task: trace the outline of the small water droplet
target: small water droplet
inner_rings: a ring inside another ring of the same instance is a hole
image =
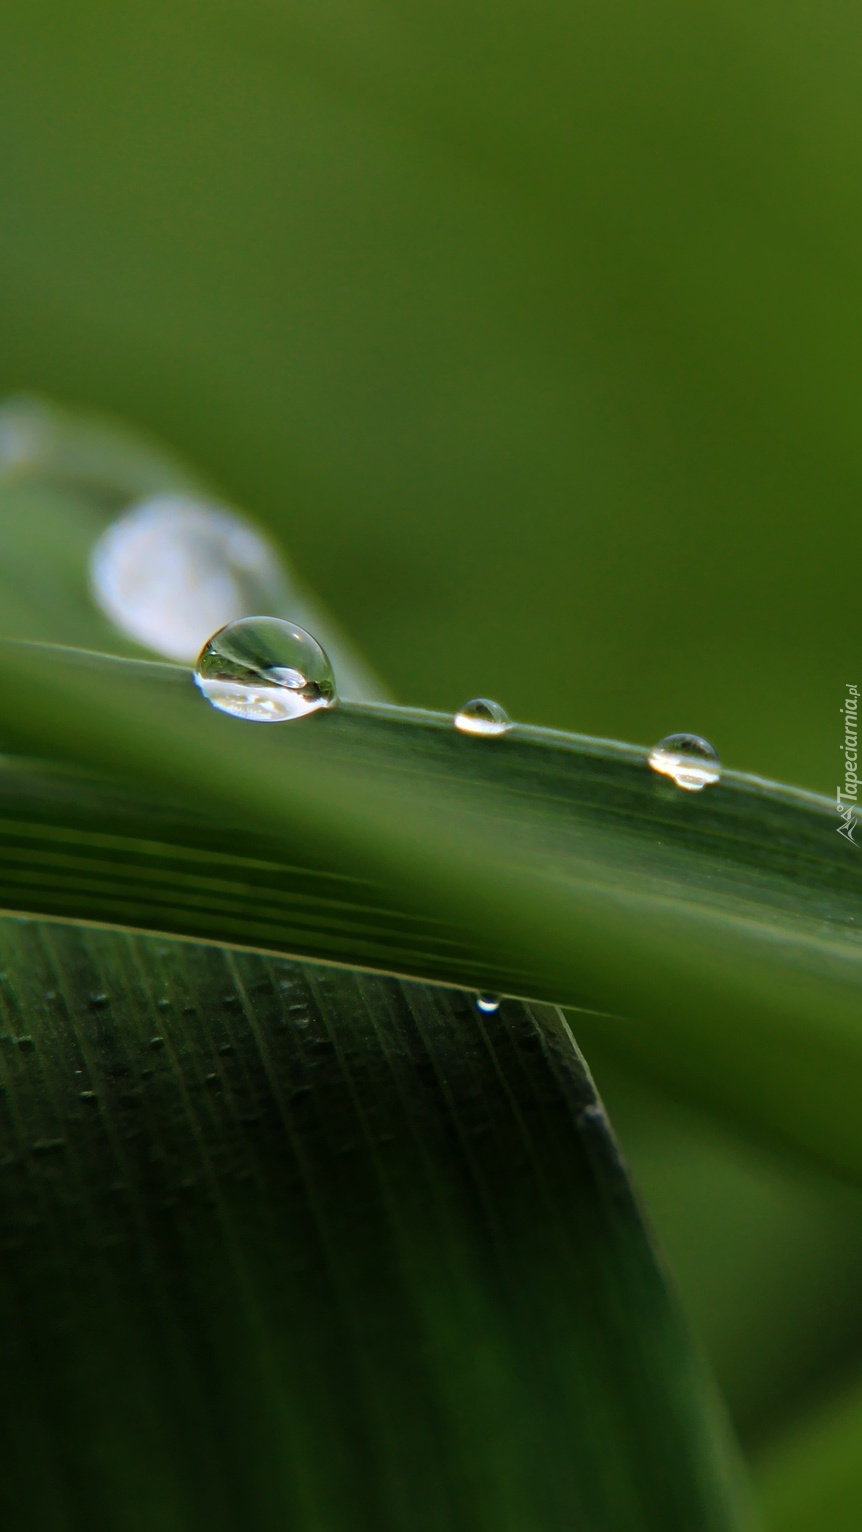
[[[170,660],[192,664],[209,634],[255,610],[283,609],[286,587],[281,562],[273,546],[243,519],[221,507],[188,495],[161,494],[136,504],[109,527],[95,545],[89,562],[92,595],[103,612],[130,638]]]
[[[66,1146],[64,1138],[47,1138],[35,1141],[32,1145],[32,1153],[39,1155],[46,1155],[64,1150]]]
[[[32,1036],[26,1035],[14,1038],[15,1043],[20,1050],[27,1052],[34,1052],[36,1049],[36,1043]]]
[[[698,791],[719,781],[721,774],[721,766],[715,750],[709,742],[698,736],[690,734],[675,734],[662,739],[649,753],[648,762],[653,771],[671,777],[678,787],[688,791]]]
[[[271,617],[248,617],[224,627],[205,645],[198,660],[195,675],[197,685],[213,706],[234,716],[254,721],[273,722],[292,720],[333,704],[337,700],[333,670],[324,650],[311,635],[294,623]]]
[[[98,1100],[95,1091],[91,1090],[84,1090],[79,1093],[80,1100],[90,1103],[94,1103]]]
[[[154,1050],[160,1050],[164,1045],[164,1038],[160,1036],[154,1036],[149,1041],[148,1047]]]
[[[477,1010],[483,1013],[489,1014],[494,1013],[498,1010],[501,1004],[501,996],[496,994],[480,992],[476,994],[474,1002]]]
[[[512,726],[510,718],[500,704],[488,698],[474,698],[467,702],[454,717],[455,728],[468,735],[494,737],[506,733]]]

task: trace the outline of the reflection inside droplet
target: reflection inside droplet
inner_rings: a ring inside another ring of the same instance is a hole
[[[212,706],[245,720],[265,722],[289,721],[333,705],[337,698],[334,674],[326,653],[312,636],[297,625],[281,619],[263,616],[244,618],[221,629],[207,642],[198,658],[194,681]]]
[[[284,577],[278,554],[268,541],[236,514],[188,495],[163,494],[139,503],[114,522],[99,539],[91,554],[90,577],[94,599],[106,615],[130,638],[170,660],[192,664],[209,636],[226,624],[255,611],[276,608],[284,602]]]
[[[709,742],[701,737],[689,734],[677,734],[663,738],[649,753],[648,762],[653,771],[670,777],[678,787],[688,791],[698,791],[719,781],[721,774],[721,766],[715,750]]]
[[[467,702],[454,717],[454,725],[460,732],[476,736],[500,736],[512,727],[509,716],[499,703],[487,698],[474,698]]]

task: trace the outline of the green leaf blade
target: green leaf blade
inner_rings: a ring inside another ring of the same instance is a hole
[[[855,1108],[862,1079],[859,997],[862,980],[862,863],[836,834],[831,805],[811,795],[731,774],[698,797],[680,792],[648,769],[643,751],[524,728],[493,742],[461,738],[445,718],[395,709],[344,707],[288,728],[259,728],[215,713],[180,669],[6,643],[3,653],[9,744],[89,774],[77,828],[89,842],[96,886],[36,870],[11,833],[5,907],[142,926],[540,998],[615,1016],[582,1026],[592,1054],[609,1053],[845,1173],[862,1174]],[[98,842],[113,793],[120,836],[143,865],[141,792],[148,839],[160,821],[159,844],[201,851],[196,877],[212,878],[206,897],[175,876],[173,851],[154,856],[161,884],[152,899],[126,900],[120,844],[105,858]],[[54,819],[53,788],[31,823]],[[112,777],[106,811],[94,772]],[[13,757],[4,778],[24,802]],[[15,820],[9,798],[0,817]],[[787,1067],[773,1070],[778,1049]]]
[[[0,1170],[5,1301],[3,1422],[20,1445],[0,1484],[7,1524],[51,1525],[62,1505],[62,1525],[120,1531],[145,1525],[345,1528],[571,1528],[727,1532],[745,1525],[715,1410],[654,1260],[594,1089],[561,1018],[550,1009],[510,1003],[483,1019],[464,996],[371,976],[77,928],[0,922],[3,1142]],[[44,1453],[51,1467],[33,1495],[33,1461]]]

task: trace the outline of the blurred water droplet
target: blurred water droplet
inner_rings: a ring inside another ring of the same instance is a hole
[[[698,736],[690,734],[676,734],[664,738],[649,752],[648,762],[653,771],[671,777],[679,788],[689,791],[698,791],[719,781],[721,774],[721,766],[715,750],[709,742]]]
[[[507,732],[512,726],[510,718],[500,704],[487,698],[474,698],[467,702],[455,716],[454,725],[460,732],[476,736],[498,736]]]
[[[92,595],[101,609],[128,637],[170,660],[192,664],[211,633],[253,611],[277,609],[285,600],[285,579],[278,555],[270,543],[239,516],[189,495],[162,494],[140,502],[115,521],[98,540],[91,554],[90,573]]]
[[[477,1010],[488,1014],[496,1012],[499,1008],[501,1003],[501,995],[480,992],[476,994],[474,1003]]]
[[[295,624],[272,617],[247,617],[220,630],[206,645],[198,658],[195,682],[213,706],[234,716],[254,721],[273,722],[292,720],[333,704],[337,700],[334,673],[324,650],[311,635]]]

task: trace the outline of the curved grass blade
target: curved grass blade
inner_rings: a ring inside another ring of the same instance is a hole
[[[559,1012],[512,1002],[484,1018],[463,995],[378,977],[78,928],[0,920],[0,1281],[4,1527],[124,1532],[148,1526],[265,1532],[283,1527],[479,1532],[591,1528],[601,1532],[729,1532],[744,1525],[718,1419],[656,1265],[593,1086]]]
[[[6,907],[166,929],[545,998],[617,1016],[586,1026],[603,1046],[845,1172],[862,1173],[857,1105],[862,1076],[860,1012],[862,876],[854,848],[837,837],[830,805],[807,794],[731,774],[701,795],[683,794],[648,769],[643,752],[629,747],[521,728],[494,742],[462,738],[446,719],[394,709],[346,707],[289,729],[259,729],[209,710],[183,671],[7,643],[2,648],[10,746],[113,775],[115,844],[100,851],[103,788],[75,777],[68,825],[87,841],[98,886],[71,873],[71,900],[58,907],[61,874],[22,849],[16,823],[27,817],[30,848],[59,811],[55,779],[43,801],[16,809],[16,768],[9,763],[2,817],[17,851],[7,851]],[[139,852],[141,811],[165,843],[198,850],[200,876],[216,871],[216,886],[195,890],[175,876],[176,860],[158,848]],[[162,890],[154,900],[130,892],[122,865],[128,850],[151,863]],[[238,854],[268,867],[241,871]],[[142,812],[128,795],[147,789]],[[157,816],[147,800],[165,799]]]

